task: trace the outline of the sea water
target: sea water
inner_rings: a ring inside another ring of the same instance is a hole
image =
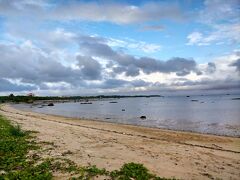
[[[94,100],[90,102],[93,104],[81,104],[81,102],[75,102],[55,103],[55,105],[51,107],[47,106],[42,107],[36,106],[19,104],[14,106],[18,108],[30,110],[36,112],[77,118],[92,119],[100,121],[106,121],[110,122],[128,124],[159,128],[205,133],[220,135],[235,136],[240,137],[240,100],[232,100],[235,98],[239,98],[240,95],[205,95],[203,96],[170,96],[145,98],[147,97],[134,98],[104,99]],[[146,119],[139,118],[146,115]],[[115,104],[110,102],[115,101]]]

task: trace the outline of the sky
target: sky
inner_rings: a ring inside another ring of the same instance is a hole
[[[187,92],[192,91],[210,93],[214,91],[226,92],[231,91],[240,93],[240,0],[155,0],[151,1],[141,0],[137,1],[131,0],[116,1],[106,0],[28,0],[0,0],[0,95],[33,93],[37,95],[79,95],[102,94],[158,94],[169,92]]]

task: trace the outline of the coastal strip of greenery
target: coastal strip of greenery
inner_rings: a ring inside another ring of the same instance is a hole
[[[9,96],[0,96],[0,103],[10,102],[19,103],[23,102],[26,103],[32,103],[35,101],[61,101],[70,100],[74,101],[87,100],[96,99],[115,98],[128,98],[145,97],[147,98],[152,97],[163,97],[160,95],[139,95],[129,96],[115,95],[111,95],[105,96],[107,95],[89,96],[35,96],[32,94],[25,96],[18,96],[20,95],[15,96],[14,94],[10,94]]]
[[[128,180],[132,179],[139,180],[160,180],[164,179],[150,173],[148,169],[141,164],[133,163],[127,163],[122,166],[119,170],[111,171],[111,172],[104,169],[100,169],[95,166],[90,166],[84,167],[76,165],[73,161],[65,158],[49,158],[43,159],[38,153],[42,150],[40,144],[42,143],[36,143],[34,140],[33,132],[23,131],[19,125],[13,125],[4,117],[0,115],[0,180],[24,179],[30,179],[45,180],[52,179],[55,173],[67,174],[71,179],[85,179],[83,180],[92,179],[95,177],[103,176],[105,179],[120,180]]]

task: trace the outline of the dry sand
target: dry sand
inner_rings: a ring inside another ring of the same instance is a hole
[[[81,165],[96,165],[100,168],[105,168],[109,170],[119,169],[124,163],[131,162],[142,163],[152,172],[160,176],[169,178],[174,177],[181,179],[236,179],[240,180],[240,138],[235,138],[174,131],[117,124],[61,117],[30,112],[22,111],[13,108],[8,105],[1,106],[0,113],[12,121],[21,125],[23,129],[27,130],[38,131],[37,136],[37,141],[46,141],[54,143],[55,148],[42,156],[61,157],[67,158]],[[73,153],[64,153],[68,151]]]

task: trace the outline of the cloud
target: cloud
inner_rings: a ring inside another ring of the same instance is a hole
[[[149,21],[158,21],[161,19],[167,19],[165,18],[171,19],[178,20],[183,17],[182,13],[179,7],[175,4],[171,4],[171,6],[168,4],[153,2],[146,3],[139,6],[109,2],[107,3],[101,3],[101,4],[94,2],[85,3],[81,2],[75,2],[73,3],[68,3],[63,6],[61,5],[57,6],[52,12],[51,16],[53,19],[70,20],[76,20],[99,21],[111,22],[119,24],[127,24],[144,22]]]
[[[230,78],[223,80],[219,80],[213,79],[205,78],[200,80],[194,81],[186,79],[184,81],[172,83],[172,87],[176,86],[189,89],[207,90],[223,90],[236,89],[240,89],[240,82],[239,80],[229,79]]]
[[[205,0],[204,3],[204,9],[199,12],[199,15],[200,21],[206,24],[213,24],[221,22],[224,20],[233,21],[239,20],[239,9],[240,5],[239,0],[227,0],[229,1],[221,0]]]
[[[22,78],[24,82],[30,83],[45,82],[51,82],[62,81],[62,78],[66,80],[71,81],[72,75],[76,73],[71,68],[63,66],[63,65],[52,58],[49,58],[47,54],[46,54],[41,50],[29,44],[24,44],[20,46],[14,45],[0,45],[1,58],[0,65],[3,68],[0,72],[1,77],[6,78],[10,78],[14,79],[18,78]]]
[[[94,56],[106,59],[115,63],[117,67],[112,70],[115,72],[124,72],[128,76],[137,76],[140,70],[145,73],[148,74],[156,72],[167,73],[177,73],[177,75],[182,76],[189,74],[191,71],[198,72],[196,68],[196,62],[192,59],[178,58],[180,57],[173,58],[167,61],[163,61],[147,57],[134,58],[134,56],[113,50],[110,46],[107,45],[105,39],[101,39],[97,37],[79,38],[79,42],[81,50],[85,54],[90,54]]]
[[[210,74],[214,73],[216,71],[216,67],[215,63],[211,62],[209,62],[207,67],[206,72]]]
[[[61,21],[68,20],[83,21],[106,22],[110,22],[118,24],[127,24],[144,22],[149,21],[158,21],[162,19],[169,19],[178,20],[184,17],[179,6],[175,3],[171,3],[171,7],[168,3],[151,2],[145,3],[138,6],[131,5],[122,3],[110,2],[96,3],[98,2],[87,2],[71,1],[60,3],[53,2],[40,0],[36,1],[25,1],[27,0],[19,1],[15,0],[11,1],[5,0],[0,0],[0,14],[4,16],[25,16],[31,14],[35,17],[50,20],[57,20]]]
[[[239,74],[240,72],[240,58],[238,59],[234,62],[231,64],[229,65],[235,67],[236,67],[236,72],[237,70]]]
[[[76,57],[78,61],[78,64],[77,64],[80,68],[81,69],[81,73],[84,79],[89,80],[94,80],[101,79],[102,77],[101,72],[102,74],[102,68],[100,63],[91,57],[88,57],[79,55]]]
[[[145,25],[147,26],[143,26],[141,29],[141,30],[146,31],[162,31],[166,28],[164,26],[160,25]]]
[[[6,91],[12,92],[27,91],[36,90],[36,86],[25,85],[21,85],[12,83],[9,81],[5,79],[0,78],[0,92],[8,92]]]
[[[194,32],[190,34],[187,36],[188,41],[189,39],[188,45],[192,45],[200,42],[202,39],[203,38],[201,33],[199,32]]]
[[[201,23],[209,28],[209,30],[204,32],[200,32],[196,30],[187,36],[188,41],[187,45],[199,45],[197,46],[216,44],[216,45],[227,44],[238,44],[240,41],[240,21],[239,17],[240,11],[239,12],[240,4],[239,0],[227,0],[229,1],[221,0],[205,0],[203,9],[198,12],[197,22]]]
[[[213,25],[211,26],[213,30],[213,31],[207,34],[204,34],[200,32],[194,32],[188,35],[187,37],[188,41],[187,45],[199,45],[197,46],[209,45],[213,43],[218,44],[224,44],[224,43],[228,44],[239,43],[240,41],[240,24],[238,23],[234,23],[236,24],[229,24]]]
[[[144,87],[152,84],[153,83],[142,81],[144,80],[138,80],[140,79],[130,81],[126,80],[118,79],[108,79],[104,81],[103,82],[103,83],[96,85],[91,85],[96,88],[107,89],[118,89],[129,88],[133,88]]]
[[[68,42],[78,45],[78,53],[63,58],[61,53],[57,53],[63,50],[57,46],[54,48],[49,48],[38,43],[29,41],[20,42],[16,43],[0,44],[0,52],[1,56],[0,65],[1,69],[0,74],[2,84],[2,89],[16,89],[30,91],[54,91],[55,93],[68,92],[74,92],[78,95],[78,92],[109,92],[113,90],[117,92],[143,90],[179,89],[183,88],[188,89],[226,88],[228,86],[234,88],[238,88],[238,82],[236,75],[235,66],[238,71],[237,55],[237,51],[231,56],[222,57],[222,61],[215,61],[203,64],[197,64],[195,60],[191,58],[186,58],[174,57],[165,61],[159,59],[148,57],[136,57],[121,50],[114,48],[109,45],[109,39],[97,36],[81,35],[68,32],[62,29],[57,29],[51,33],[53,38],[44,37],[46,44],[68,44]]]
[[[116,39],[112,38],[108,38],[107,41],[107,45],[109,45],[111,47],[115,47],[123,49],[128,49],[126,50],[132,49],[140,51],[146,53],[154,53],[160,51],[162,48],[162,46],[158,44],[151,43],[147,43],[143,41],[138,41],[131,39],[128,38],[123,40]]]

